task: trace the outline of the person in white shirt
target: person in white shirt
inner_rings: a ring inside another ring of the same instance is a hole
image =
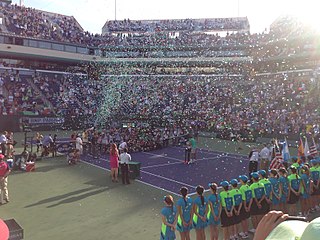
[[[123,149],[123,153],[121,153],[119,157],[119,161],[121,169],[122,183],[125,184],[130,184],[129,177],[129,163],[131,160],[131,155],[126,152],[128,152],[127,148],[125,148]]]
[[[83,143],[81,137],[78,135],[76,138],[75,142],[76,146],[76,149],[79,150],[80,156],[83,152]]]
[[[267,171],[269,167],[270,160],[270,156],[271,154],[270,150],[265,143],[264,146],[262,150],[261,150],[259,154],[260,160],[260,170],[264,170]]]
[[[48,156],[50,151],[51,151],[50,146],[52,145],[53,141],[51,134],[44,136],[42,143],[43,149],[41,155],[41,157],[46,156]]]
[[[6,155],[6,151],[7,137],[6,137],[8,133],[5,131],[0,135],[0,139],[1,151],[3,155]]]

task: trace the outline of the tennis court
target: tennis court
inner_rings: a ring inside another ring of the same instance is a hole
[[[173,194],[178,195],[181,186],[186,186],[189,188],[191,195],[195,193],[195,189],[198,184],[203,185],[206,189],[209,182],[215,182],[219,183],[224,180],[230,180],[242,174],[247,174],[248,161],[246,156],[243,155],[212,151],[205,149],[198,149],[197,154],[197,160],[190,165],[184,164],[185,150],[183,147],[169,147],[161,149],[147,152],[132,153],[132,161],[139,162],[141,163],[140,177],[135,180],[158,189],[166,191]],[[101,156],[97,158],[87,155],[83,155],[82,161],[100,168],[109,170],[109,161],[107,155]]]

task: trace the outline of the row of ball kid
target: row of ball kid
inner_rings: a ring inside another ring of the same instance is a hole
[[[309,215],[309,213],[319,209],[320,195],[320,158],[310,160],[309,163],[300,164],[295,163],[290,167],[291,173],[287,178],[289,182],[289,186],[288,211],[291,215],[296,214],[299,208],[294,203],[300,203],[302,207],[300,207],[302,215],[307,216]],[[283,210],[287,210],[284,208],[287,206],[283,206]]]
[[[250,186],[248,177],[244,175],[230,181],[224,181],[220,183],[222,190],[219,195],[217,192],[218,186],[216,183],[209,183],[211,194],[208,198],[203,195],[205,189],[201,186],[197,186],[196,191],[198,196],[193,200],[188,196],[188,188],[182,187],[180,191],[182,195],[175,206],[172,196],[168,195],[163,199],[166,205],[161,211],[162,217],[162,226],[160,239],[175,239],[175,230],[179,231],[181,239],[186,240],[190,240],[190,230],[195,228],[196,234],[196,239],[201,240],[206,239],[205,234],[205,228],[209,226],[210,232],[210,239],[218,239],[219,232],[218,227],[221,225],[223,232],[223,238],[227,240],[231,239],[248,238],[249,219],[251,218],[253,228],[253,232],[264,215],[271,209],[281,210],[285,212],[289,209],[289,214],[293,215],[297,214],[298,208],[297,203],[301,200],[301,211],[308,211],[318,208],[320,192],[319,185],[320,161],[311,161],[312,166],[310,170],[307,164],[303,165],[299,172],[296,166],[290,166],[290,175],[285,168],[269,170],[269,179],[265,170],[261,170],[251,174]]]

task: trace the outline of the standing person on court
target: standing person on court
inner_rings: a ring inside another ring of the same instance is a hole
[[[119,159],[119,153],[117,147],[118,146],[114,143],[112,143],[110,149],[110,157],[109,161],[110,161],[111,174],[112,182],[118,182],[118,177]]]
[[[272,202],[271,203],[272,186],[270,181],[267,177],[267,174],[265,170],[259,170],[258,172],[260,180],[259,179],[259,183],[261,183],[264,185],[265,193],[265,198],[262,202],[262,207],[264,211],[264,214],[267,214],[270,210],[270,205]]]
[[[219,184],[221,185],[223,189],[224,190],[220,192],[221,204],[222,208],[221,215],[221,225],[223,232],[224,239],[227,240],[234,235],[233,231],[233,227],[234,221],[233,214],[234,208],[233,197],[230,192],[230,186],[228,181],[224,181]]]
[[[6,135],[7,137],[7,133],[5,130],[0,136],[0,144],[1,148],[1,152],[5,157],[6,151],[7,138]]]
[[[260,170],[263,170],[268,171],[269,167],[269,166],[271,155],[270,149],[267,146],[267,144],[264,144],[264,146],[262,150],[261,150],[259,154],[260,160]]]
[[[289,182],[289,186],[288,201],[287,200],[288,208],[288,213],[291,215],[297,215],[298,213],[298,209],[297,205],[299,202],[301,191],[302,186],[300,176],[298,175],[298,171],[296,167],[294,166],[290,166],[291,173],[287,178]]]
[[[284,168],[280,168],[279,170],[279,174],[280,192],[280,210],[284,211],[282,212],[287,212],[287,204],[286,204],[288,199],[289,189],[289,181],[287,178],[288,171]]]
[[[49,155],[49,154],[51,150],[50,148],[53,142],[52,135],[50,134],[48,135],[47,135],[43,138],[43,142],[42,143],[43,149],[41,155],[41,157]]]
[[[196,156],[197,144],[195,138],[192,136],[189,140],[189,141],[191,145],[191,152],[190,159],[191,157],[190,161],[191,163],[195,161],[196,160]]]
[[[242,220],[241,211],[241,210],[243,207],[242,195],[241,191],[238,188],[238,180],[236,179],[232,179],[230,182],[232,188],[230,191],[231,196],[233,197],[234,209],[233,218],[234,216],[234,222],[233,226],[234,230],[233,229],[234,236],[233,234],[234,239],[238,239],[237,238],[240,233],[240,231],[239,226]]]
[[[122,153],[120,154],[119,159],[121,169],[122,183],[125,184],[130,184],[129,175],[129,163],[131,160],[131,156],[128,152],[127,148],[124,148]]]
[[[208,215],[208,222],[210,230],[210,240],[218,240],[219,234],[218,226],[220,225],[221,205],[221,198],[219,194],[217,193],[218,189],[218,187],[216,183],[210,183],[209,185],[211,192],[211,194],[208,199],[209,200],[210,208]]]
[[[190,240],[190,231],[192,228],[192,221],[193,211],[192,207],[193,205],[193,201],[188,195],[188,188],[184,187],[180,188],[180,192],[182,196],[177,202],[178,217],[177,226],[177,230],[179,231],[181,240]]]
[[[253,229],[256,229],[263,216],[265,213],[263,208],[262,207],[262,203],[265,199],[265,190],[264,186],[259,180],[259,175],[257,172],[253,172],[251,175],[253,182],[250,186],[250,188],[252,191],[252,196],[253,200],[251,208],[251,212],[250,212],[252,220]]]
[[[318,160],[314,159],[310,161],[311,165],[310,170],[311,178],[312,182],[311,187],[312,191],[311,192],[312,194],[311,199],[312,207],[314,210],[318,210],[319,208],[318,203],[319,205],[318,197],[319,199],[320,189],[319,191],[320,181],[320,173],[318,165]]]
[[[160,240],[175,240],[176,238],[175,232],[176,228],[177,218],[177,210],[175,205],[174,207],[174,201],[172,196],[170,195],[166,195],[163,200],[165,205],[166,206],[162,208],[161,212],[162,220],[162,224],[160,236]]]
[[[78,134],[75,140],[75,146],[78,151],[79,149],[80,154],[83,154],[83,142],[80,136],[80,134]]]
[[[5,156],[2,154],[0,154],[0,205],[3,204],[7,203],[9,202],[8,187],[7,188],[8,182],[8,175],[9,175],[11,171],[8,164],[4,161]]]
[[[84,153],[86,154],[88,146],[88,130],[84,130],[82,133],[83,148]]]
[[[54,134],[53,138],[53,142],[51,144],[52,157],[58,156],[57,155],[57,134]]]
[[[34,138],[35,142],[36,140],[37,151],[38,153],[40,149],[41,151],[42,143],[43,136],[38,132],[37,132]]]
[[[259,153],[257,149],[253,148],[249,154],[249,175],[250,177],[252,172],[257,172],[258,168]]]
[[[241,184],[240,191],[242,195],[243,205],[241,209],[241,213],[240,214],[242,217],[241,223],[243,232],[239,233],[239,234],[242,238],[246,238],[248,237],[249,225],[250,211],[253,199],[252,198],[252,191],[248,185],[247,182],[248,182],[248,178],[246,175],[242,175],[238,177]]]
[[[209,209],[209,204],[207,198],[203,195],[204,191],[204,187],[199,185],[196,187],[196,191],[198,196],[194,199],[193,206],[193,214],[194,212],[193,220],[193,224],[196,231],[196,240],[205,240],[206,238],[205,233],[205,229],[207,226],[207,216]]]
[[[190,141],[187,141],[185,151],[185,164],[190,164],[191,154],[191,149],[192,151]]]
[[[311,194],[311,177],[310,170],[308,166],[309,165],[303,165],[301,169],[300,178],[301,176],[301,211],[303,215],[307,217],[309,215],[311,207],[311,198],[310,200]]]
[[[279,174],[277,170],[275,169],[271,169],[269,175],[269,180],[271,184],[272,189],[271,193],[271,197],[270,199],[272,202],[271,210],[280,210],[281,189],[281,187],[279,178]]]

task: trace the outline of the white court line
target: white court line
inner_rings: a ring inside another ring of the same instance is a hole
[[[152,165],[144,167],[139,168],[141,169],[145,169],[155,167],[160,167],[165,166],[178,164],[182,164],[182,162],[173,162],[175,163],[170,163],[162,164]]]
[[[179,194],[171,191],[164,188],[159,187],[155,185],[148,183],[138,179],[134,179],[134,181],[150,186],[160,190],[165,191],[169,193],[173,194],[177,196],[181,196]],[[82,162],[88,165],[99,168],[99,169],[106,170],[110,172],[112,170],[110,170],[106,168],[104,168],[100,166],[98,166],[94,164],[87,162],[83,160],[79,160]],[[105,161],[107,161],[106,159]]]
[[[100,166],[93,164],[83,160],[79,160],[82,162],[91,166],[97,167],[97,168],[109,171],[109,172],[112,171],[106,168],[104,168]]]
[[[215,150],[210,149],[206,148],[198,148],[199,150],[208,151],[207,153],[210,154],[225,153],[226,153],[226,152]],[[235,153],[227,153],[229,156],[229,154],[243,156],[243,157],[247,157],[247,155]],[[173,146],[170,147],[174,148],[183,149],[183,147]]]
[[[143,181],[144,180],[134,179],[134,181],[153,187],[159,190],[168,192],[177,196],[181,196],[179,194],[166,189]],[[183,186],[188,186],[193,188],[194,189],[197,187],[184,183],[158,175],[144,171],[139,171],[157,177],[180,184]],[[110,170],[86,161],[82,160],[80,161],[88,165],[99,168],[99,169],[106,170],[109,172],[110,172]],[[190,196],[196,195],[198,193],[194,192],[193,192],[188,194]],[[99,158],[99,159],[109,162],[109,161],[100,157]],[[211,190],[206,188],[204,192],[208,192]],[[223,188],[219,186],[218,189]],[[173,164],[179,164],[177,163],[170,163]],[[152,166],[147,166],[150,167],[154,167]],[[195,161],[200,161],[198,160],[197,160]],[[146,166],[145,168],[147,168]]]
[[[93,159],[98,160],[99,159],[106,162],[111,162],[109,160],[101,157],[97,158],[93,158]],[[90,155],[89,157],[91,157]]]
[[[134,180],[140,183],[145,184],[145,185],[153,187],[162,191],[165,191],[169,193],[173,194],[177,196],[181,196],[179,194],[171,191],[164,188],[159,187],[155,185],[145,182],[141,180]]]
[[[157,156],[159,156],[159,158],[164,158],[173,160],[181,162],[185,162],[184,161],[179,159],[165,156],[158,154],[154,154],[145,152],[141,152],[148,155]]]
[[[192,196],[197,194],[197,192],[192,192],[194,193],[190,193],[187,195]],[[210,187],[209,189],[205,189],[204,192],[209,192],[210,191]],[[222,188],[220,185],[217,189],[218,190]]]
[[[160,178],[173,182],[186,186],[188,186],[194,188],[196,187],[182,182],[181,182],[168,178],[155,174],[148,172],[141,170],[143,171],[139,171],[144,173],[147,174]]]
[[[232,160],[236,160],[249,161],[249,159],[237,158],[238,157],[226,156],[216,156],[218,157],[205,158],[197,159],[197,161],[206,160],[212,160],[218,158],[227,157],[231,159]]]

